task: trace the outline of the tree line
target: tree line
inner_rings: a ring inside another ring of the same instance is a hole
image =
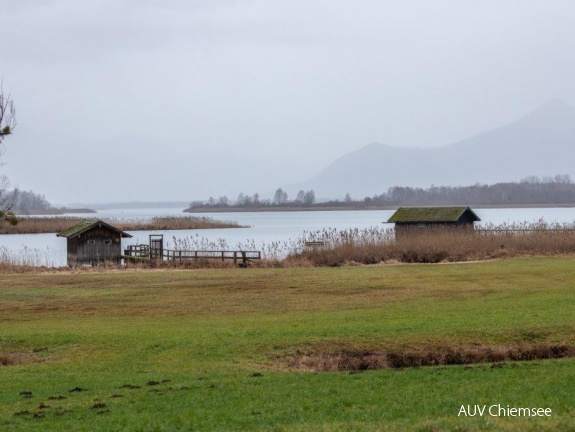
[[[230,207],[249,208],[276,207],[290,207],[311,206],[316,203],[315,191],[311,190],[306,191],[300,190],[294,199],[290,200],[286,191],[279,187],[275,193],[273,199],[262,199],[259,193],[255,193],[252,195],[240,193],[235,200],[231,200],[226,196],[221,196],[218,198],[211,197],[206,201],[192,201],[190,204],[190,209],[217,208],[226,208]]]
[[[44,195],[36,193],[32,191],[25,191],[17,189],[12,190],[8,190],[4,192],[6,198],[2,208],[9,208],[11,212],[24,213],[27,211],[50,210],[54,208]]]
[[[492,185],[478,184],[467,186],[432,186],[428,188],[396,187],[389,188],[387,192],[368,198],[363,199],[365,203],[386,206],[411,205],[533,205],[575,204],[575,185],[569,175],[563,174],[561,175],[540,177],[536,176],[529,176],[518,182],[497,183]]]
[[[193,201],[190,205],[190,209],[247,208],[317,207],[328,208],[352,208],[356,209],[404,206],[449,205],[494,205],[498,206],[575,204],[575,184],[568,174],[560,174],[553,176],[529,176],[518,182],[503,182],[490,185],[478,184],[467,186],[432,186],[425,188],[394,186],[381,194],[357,200],[346,194],[344,199],[317,202],[314,190],[300,190],[294,199],[290,200],[286,191],[281,188],[277,189],[272,199],[262,199],[259,193],[251,195],[240,193],[235,201],[225,196],[217,198],[210,197],[207,201]]]
[[[31,191],[24,191],[18,190],[14,192],[14,201],[12,207],[12,209],[18,212],[22,212],[28,210],[45,210],[52,209],[52,205],[50,203],[43,194],[38,194]]]

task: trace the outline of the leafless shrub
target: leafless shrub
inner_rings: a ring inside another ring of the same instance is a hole
[[[387,359],[385,355],[374,353],[348,351],[339,353],[320,355],[306,355],[299,358],[293,359],[291,364],[295,369],[314,371],[327,371],[331,372],[340,371],[351,371],[374,370],[380,369],[388,367]]]
[[[288,365],[291,369],[311,371],[357,371],[387,368],[402,368],[447,365],[464,365],[482,363],[499,363],[507,361],[526,361],[540,359],[551,359],[571,357],[575,357],[575,346],[563,344],[539,344],[537,345],[524,345],[509,347],[485,347],[463,348],[450,347],[431,350],[416,349],[385,352],[369,351],[343,351],[327,353],[311,353],[299,355],[288,360]]]

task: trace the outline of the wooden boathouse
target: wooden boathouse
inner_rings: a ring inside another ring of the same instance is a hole
[[[480,218],[467,206],[459,207],[400,207],[387,222],[395,224],[396,233],[403,231],[410,230],[414,228],[443,227],[466,227],[473,228],[475,222],[480,221]]]
[[[67,262],[68,266],[90,265],[94,266],[104,262],[120,263],[122,253],[121,242],[121,238],[128,238],[132,236],[100,220],[94,221],[84,221],[72,227],[57,234],[58,237],[65,237],[67,240]]]

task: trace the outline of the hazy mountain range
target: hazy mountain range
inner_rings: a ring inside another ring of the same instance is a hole
[[[276,160],[270,161],[242,153],[241,148],[232,149],[224,154],[191,148],[185,153],[175,151],[161,144],[149,143],[140,138],[124,137],[96,141],[37,131],[20,127],[6,144],[6,164],[3,169],[15,185],[43,194],[53,204],[131,201],[192,201],[227,195],[233,202],[240,192],[251,194],[258,192],[262,198],[271,198],[276,188],[282,186],[294,199],[298,190],[314,189],[317,199],[341,199],[349,192],[354,200],[382,193],[392,186],[466,185],[518,180],[529,175],[575,174],[575,109],[562,101],[551,101],[511,124],[488,131],[448,146],[429,148],[408,148],[374,143],[340,157],[314,177],[310,164],[295,165],[282,160],[280,150]],[[143,149],[155,148],[153,152]]]
[[[559,100],[553,100],[541,106],[529,114],[512,123],[477,135],[447,146],[430,148],[403,148],[374,143],[340,157],[310,181],[292,186],[289,190],[302,189],[313,189],[318,197],[343,197],[347,191],[355,198],[379,194],[392,186],[427,187],[431,185],[471,185],[477,183],[493,183],[505,181],[517,181],[529,175],[575,174],[575,108]]]
[[[93,140],[66,135],[62,133],[47,133],[24,127],[19,127],[6,143],[6,164],[2,169],[14,185],[22,189],[44,194],[52,204],[83,206],[94,203],[159,202],[189,201],[227,195],[234,200],[240,192],[252,194],[280,186],[291,180],[285,173],[290,171],[288,164],[270,162],[258,157],[241,153],[241,149],[233,149],[224,153],[202,148],[197,149],[192,146],[186,151],[177,151],[163,144],[133,136],[115,137],[105,140]],[[273,184],[264,180],[274,178]]]

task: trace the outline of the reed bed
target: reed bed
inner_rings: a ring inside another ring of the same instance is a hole
[[[104,221],[124,231],[157,230],[176,230],[199,229],[230,228],[242,228],[237,222],[224,220],[220,221],[208,217],[186,216],[166,216],[164,217],[154,217],[150,219],[134,219],[130,220],[108,219],[104,219]],[[24,234],[47,233],[57,233],[69,228],[87,219],[78,217],[59,216],[57,217],[20,217],[18,225],[12,226],[6,224],[0,225],[0,234]]]
[[[259,242],[252,240],[230,244],[224,239],[210,240],[198,234],[183,238],[173,238],[166,248],[178,250],[253,250],[262,252],[262,260],[254,265],[261,266],[291,267],[298,266],[330,266],[357,265],[400,262],[405,263],[429,263],[474,261],[498,258],[534,255],[556,255],[575,254],[575,223],[567,224],[548,224],[543,221],[533,223],[521,223],[484,226],[475,230],[461,227],[437,227],[415,228],[399,234],[392,228],[371,227],[366,229],[353,229],[341,230],[330,228],[317,231],[305,232],[298,238],[285,241]]]
[[[303,236],[294,240],[290,239],[284,241],[258,242],[253,239],[248,239],[241,241],[232,244],[222,237],[215,240],[211,240],[197,234],[183,238],[173,237],[171,242],[166,243],[166,249],[173,249],[177,251],[192,251],[196,250],[200,251],[260,251],[262,258],[258,265],[261,266],[293,266],[293,262],[288,263],[283,261],[293,252],[301,250],[306,234],[304,231]]]
[[[12,272],[29,271],[33,269],[51,268],[55,267],[55,264],[52,253],[48,249],[44,250],[24,246],[20,251],[12,251],[4,246],[0,246],[0,272]]]
[[[309,261],[313,266],[335,266],[355,264],[372,264],[384,262],[428,263],[472,261],[497,258],[533,255],[562,255],[575,253],[575,224],[550,224],[540,221],[535,223],[506,224],[497,226],[489,225],[476,230],[460,227],[437,227],[415,228],[400,232],[387,228],[351,229],[342,231],[329,229],[311,233],[299,243],[299,249],[293,250],[285,260]],[[305,242],[321,242],[324,246],[312,247],[305,247]]]

